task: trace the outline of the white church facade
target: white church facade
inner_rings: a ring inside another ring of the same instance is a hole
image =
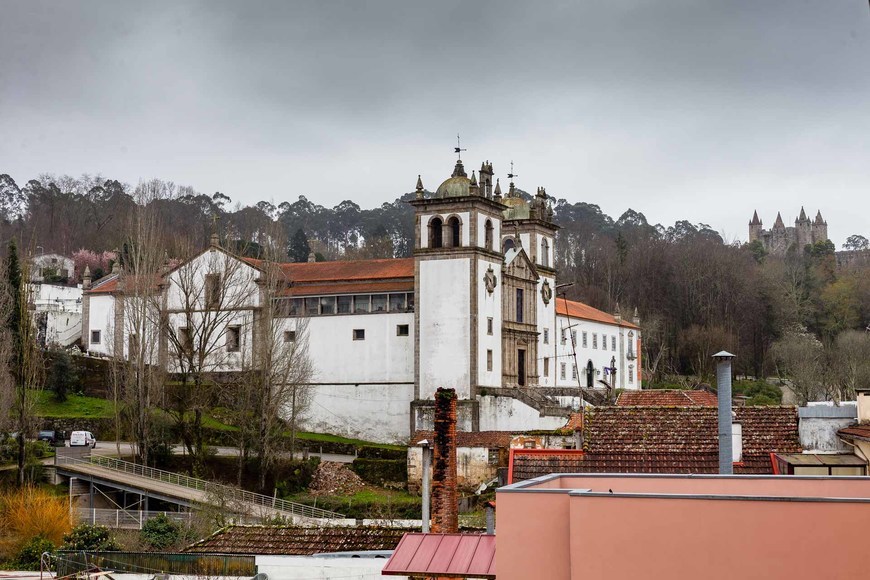
[[[458,160],[452,175],[429,196],[418,177],[415,211],[415,246],[413,258],[280,264],[281,286],[272,299],[281,305],[283,338],[298,341],[297,330],[305,333],[315,373],[305,429],[384,442],[406,442],[414,430],[431,428],[434,393],[439,386],[457,389],[459,429],[469,431],[555,429],[590,395],[608,389],[640,389],[641,330],[636,315],[631,321],[558,296],[555,260],[556,226],[543,188],[532,201],[523,200],[512,184],[504,196],[488,162],[469,178]],[[220,372],[238,371],[254,354],[257,339],[256,318],[266,299],[263,288],[264,263],[225,252],[214,240],[210,248],[162,277],[153,304],[175,338],[189,331],[178,316],[178,294],[187,272],[195,272],[204,310],[208,310],[210,278],[233,275],[238,297],[223,296],[211,307],[226,311],[221,328],[209,335]],[[83,344],[90,354],[128,357],[131,347],[130,299],[124,297],[124,273],[116,272],[86,289],[83,305]],[[150,356],[169,366],[164,337]]]

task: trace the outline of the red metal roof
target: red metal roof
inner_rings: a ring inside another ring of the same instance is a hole
[[[466,578],[496,578],[495,552],[496,544],[494,535],[472,534],[438,534],[406,533],[382,570],[382,575],[412,575]]]
[[[574,301],[558,298],[556,301],[556,313],[559,315],[616,325],[631,328],[639,328],[639,327],[625,320],[617,321],[613,315],[594,308],[586,304]]]

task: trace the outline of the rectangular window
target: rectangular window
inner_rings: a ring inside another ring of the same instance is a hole
[[[336,310],[336,299],[333,295],[329,297],[320,297],[320,308],[321,314],[328,315],[335,314]]]
[[[90,340],[91,344],[100,344],[101,340],[101,331],[99,330],[92,330],[91,333]]]
[[[518,288],[516,291],[516,322],[523,322],[523,316],[524,312],[523,305],[523,289]]]
[[[377,294],[372,296],[372,305],[371,312],[383,312],[387,310],[387,294]]]
[[[407,303],[407,311],[411,312],[412,311],[414,310],[414,294],[412,293],[408,293],[407,295],[406,293]]]
[[[240,326],[231,326],[227,328],[226,335],[226,350],[229,352],[238,352],[240,349]]]
[[[611,346],[612,351],[616,351],[616,337],[615,335],[611,337]]]
[[[517,382],[519,386],[526,386],[526,349],[518,349],[517,354],[517,371],[518,377]]]
[[[193,348],[193,343],[190,331],[187,327],[179,327],[178,330],[177,339],[178,345],[183,352],[191,352]]]
[[[543,360],[543,373],[544,377],[548,377],[549,375],[549,360],[551,360],[547,357],[546,356]]]
[[[365,329],[353,329],[353,339],[354,341],[361,340],[365,340]]]
[[[492,336],[493,332],[493,318],[488,316],[487,321],[487,334]]]
[[[317,316],[319,313],[319,306],[320,302],[318,298],[305,298],[305,314],[308,316]]]
[[[397,336],[409,336],[409,325],[407,324],[399,324],[401,325],[397,325],[397,333],[396,331]]]
[[[573,364],[572,367],[572,380],[576,380],[577,378],[577,368],[576,364]]]
[[[405,303],[405,294],[389,294],[389,310],[392,312],[403,312],[406,310]]]
[[[587,349],[588,345],[588,338],[587,333],[585,330],[582,334],[582,347]],[[576,342],[576,337],[575,340]]]
[[[284,331],[283,336],[284,342],[287,343],[295,342],[296,340],[296,331]]]
[[[560,379],[565,380],[566,378],[566,363],[562,362],[564,363],[560,363]]]
[[[594,333],[592,336],[592,347],[593,349],[597,349],[598,347],[598,335]]]
[[[549,329],[545,328],[543,332],[543,343],[545,344],[549,344]]]
[[[352,296],[339,296],[337,299],[337,310],[338,314],[350,314],[352,311]]]
[[[560,343],[564,346],[567,342],[567,332],[565,328],[561,329],[561,334]]]
[[[629,365],[628,370],[628,380],[629,384],[633,384],[634,382],[634,367],[633,365]]]
[[[493,369],[493,352],[490,348],[490,350],[487,350],[487,371],[491,372]]]
[[[490,448],[488,451],[488,464],[490,465],[497,466],[499,463],[499,449],[495,448]]]
[[[370,295],[355,295],[354,298],[354,313],[366,313],[370,312]]]
[[[205,278],[205,297],[206,307],[210,309],[219,308],[221,301],[221,276],[218,274],[207,274]]]
[[[576,331],[571,331],[571,335],[572,345],[576,347],[577,343],[577,331],[575,330]],[[586,333],[584,331],[584,341],[583,346],[585,347],[586,346],[585,337]]]
[[[292,300],[293,307],[292,305],[292,311],[294,316],[302,316],[304,313],[304,307],[305,301],[301,298],[296,298]]]

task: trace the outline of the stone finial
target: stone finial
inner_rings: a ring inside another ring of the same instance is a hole
[[[497,179],[493,196],[496,201],[500,201],[502,197],[502,191],[501,193],[500,183],[499,179]]]
[[[464,169],[464,166],[461,160],[462,159],[458,159],[455,166],[451,177],[468,177]]]
[[[640,319],[637,307],[636,306],[633,313],[632,321],[633,325],[640,326]]]
[[[613,313],[614,318],[617,322],[621,322],[622,319],[620,307],[618,302],[617,300]]]
[[[112,269],[112,274],[116,275],[120,273],[120,261],[116,259],[113,264]]]
[[[424,190],[421,178],[421,177],[418,173],[418,177],[416,185],[416,198],[418,199],[422,199],[424,195]]]
[[[479,187],[475,171],[473,171],[470,179],[469,192],[472,195],[479,195]]]
[[[314,252],[310,252],[308,257],[308,261],[309,263],[316,262],[316,256]]]
[[[82,277],[82,287],[85,291],[91,287],[92,276],[88,265],[86,265]]]

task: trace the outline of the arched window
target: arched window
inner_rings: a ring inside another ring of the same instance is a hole
[[[594,387],[594,379],[595,371],[592,360],[588,360],[587,364],[586,373],[586,386],[590,389]]]
[[[507,253],[509,250],[514,248],[515,246],[514,240],[511,238],[506,238],[503,243],[503,253]]]
[[[451,240],[451,247],[461,247],[461,226],[459,218],[454,216],[449,218],[447,223],[450,230]]]
[[[542,242],[541,251],[542,255],[541,258],[541,265],[545,267],[549,267],[549,244],[547,239],[543,238]]]
[[[485,223],[485,237],[484,246],[486,250],[493,251],[493,226],[491,220],[487,219]]]
[[[430,219],[429,226],[429,244],[430,248],[441,248],[443,245],[443,234],[442,229],[443,221],[438,217]]]

